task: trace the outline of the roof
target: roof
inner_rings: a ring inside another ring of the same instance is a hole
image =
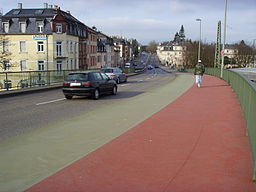
[[[57,14],[57,10],[55,9],[48,9],[40,8],[38,9],[13,9],[9,11],[9,12],[2,16],[2,18],[17,18],[26,17],[24,18],[31,17],[52,17]]]
[[[53,18],[57,15],[58,11],[60,11],[60,13],[65,19],[69,21],[78,23],[84,25],[84,24],[74,17],[71,14],[59,9],[47,8],[37,8],[35,9],[13,9],[1,17],[2,19],[21,18],[44,18],[48,17]]]

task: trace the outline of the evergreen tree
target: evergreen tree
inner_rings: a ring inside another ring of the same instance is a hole
[[[181,42],[184,42],[185,40],[185,33],[183,25],[182,25],[180,30],[179,33],[179,37]]]
[[[175,35],[173,42],[175,43],[179,43],[180,41],[180,37],[178,33],[178,31]]]

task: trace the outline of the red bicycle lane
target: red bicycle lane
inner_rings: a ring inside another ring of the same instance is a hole
[[[74,163],[26,190],[28,192],[36,191],[45,192],[80,192],[85,191],[108,192],[129,192],[156,192],[160,191],[191,192],[205,191],[209,192],[234,191],[242,191],[251,192],[256,191],[256,185],[251,181],[252,173],[252,160],[250,152],[248,139],[245,135],[245,124],[239,103],[232,89],[223,81],[217,78],[206,75],[204,78],[203,87],[199,88],[193,87],[176,100],[149,118],[115,139]]]

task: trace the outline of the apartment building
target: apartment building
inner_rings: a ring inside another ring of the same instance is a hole
[[[131,58],[132,54],[131,56],[132,53],[131,46],[130,42],[125,39],[121,37],[113,37],[114,43],[115,46],[119,47],[120,53],[119,51],[120,55],[120,64],[122,67],[126,64],[125,63],[130,61],[132,57]]]
[[[13,9],[4,15],[0,17],[0,37],[4,38],[5,43],[2,47],[5,52],[9,52],[10,54],[5,62],[5,67],[1,70],[6,71],[26,71],[37,70],[41,71],[48,70],[54,70],[79,69],[79,62],[85,60],[84,54],[80,53],[87,49],[81,49],[81,44],[87,37],[92,37],[86,35],[88,31],[87,27],[68,12],[63,11],[57,6],[48,5],[46,2],[43,8],[29,9],[24,9],[20,2],[17,9]],[[96,47],[92,52],[96,55]],[[86,63],[83,63],[82,67],[86,67]],[[96,37],[93,37],[96,43]],[[90,40],[88,45],[92,44]]]
[[[93,69],[97,68],[97,31],[89,27],[87,27],[86,30],[87,35],[86,42],[86,46],[87,48],[86,53],[87,63],[88,69]]]
[[[118,66],[116,65],[115,64],[115,56],[116,56],[114,52],[115,51],[114,46],[113,38],[110,37],[106,35],[101,32],[98,32],[98,61],[101,62],[101,67],[109,67]]]

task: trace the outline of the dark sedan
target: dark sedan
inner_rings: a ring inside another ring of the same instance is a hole
[[[89,96],[93,98],[94,99],[99,99],[100,95],[105,94],[111,94],[116,95],[117,91],[117,85],[115,81],[107,76],[105,73],[103,73],[95,71],[86,71],[84,72],[73,72],[67,75],[66,79],[63,83],[63,92],[67,100],[68,99],[72,99],[73,96]]]

